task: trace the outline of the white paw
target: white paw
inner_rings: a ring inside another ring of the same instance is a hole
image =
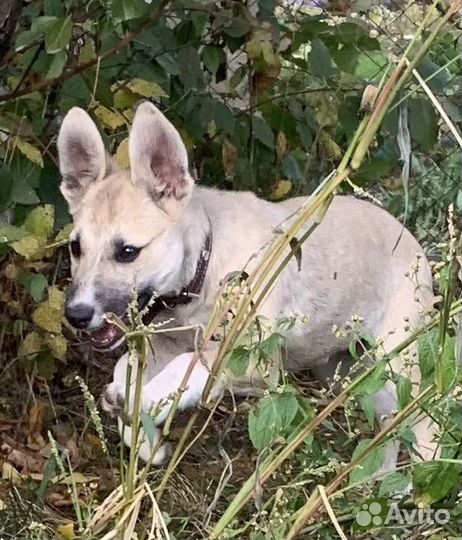
[[[101,400],[102,409],[110,414],[111,417],[114,418],[121,416],[124,408],[124,404],[125,386],[116,382],[114,382],[107,385],[103,394]]]
[[[157,429],[154,430],[152,441],[149,440],[141,425],[138,436],[138,456],[145,462],[150,461],[152,465],[159,466],[164,463],[171,453],[171,444],[167,443],[158,445],[161,438],[161,430]],[[123,437],[125,445],[131,447],[132,428],[127,425],[123,426],[122,420],[119,416],[118,423],[119,431],[121,435],[123,430]],[[151,455],[157,446],[157,449],[151,461]]]
[[[154,416],[154,420],[157,425],[162,424],[167,418],[170,412],[172,405],[177,397],[178,393],[190,364],[192,357],[192,353],[186,353],[177,357],[166,366],[163,371],[156,376],[143,386],[142,397],[142,409],[146,412],[151,412]],[[186,383],[185,389],[181,393],[179,397],[178,408],[182,410],[195,405],[199,403],[204,388],[209,375],[208,369],[199,361],[197,361]]]

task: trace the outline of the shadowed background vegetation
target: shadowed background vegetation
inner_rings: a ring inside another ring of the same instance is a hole
[[[199,183],[224,189],[250,190],[271,201],[311,193],[340,162],[365,111],[360,105],[367,85],[380,85],[432,9],[421,36],[423,41],[449,4],[441,1],[434,10],[427,2],[374,2],[370,0],[311,2],[180,0],[174,2],[135,0],[3,0],[0,10],[0,364],[2,387],[0,398],[0,533],[3,537],[72,538],[79,533],[75,498],[82,501],[85,515],[91,515],[108,492],[118,484],[116,468],[118,436],[111,421],[104,419],[111,458],[107,460],[102,436],[91,420],[75,376],[79,374],[96,398],[110,378],[114,359],[94,354],[63,319],[65,289],[69,276],[67,244],[71,221],[60,193],[55,139],[64,114],[74,105],[87,109],[100,127],[106,146],[121,166],[128,166],[128,129],[137,103],[146,98],[155,102],[178,128],[189,151],[192,169]],[[339,190],[375,200],[404,222],[421,241],[435,265],[437,293],[458,293],[453,262],[455,233],[448,228],[448,207],[458,217],[462,206],[460,147],[453,130],[460,130],[460,29],[455,19],[441,30],[416,71],[426,82],[427,92],[417,77],[409,80],[386,116],[352,184],[344,182]],[[221,403],[207,430],[169,481],[172,488],[162,496],[162,517],[173,537],[205,537],[269,447],[290,434],[301,402],[307,416],[330,396],[306,379],[293,381],[279,401],[272,397],[259,406],[264,412],[257,427],[254,408],[246,428],[250,405],[242,403],[236,412],[231,402]],[[323,423],[315,436],[276,472],[264,496],[258,487],[244,514],[225,531],[230,536],[270,537],[287,534],[292,518],[316,485],[326,483],[373,432],[370,407],[365,399],[359,408],[349,407]],[[460,417],[456,401],[461,391],[454,377],[454,329],[451,322],[444,350],[452,373],[439,406],[443,436],[450,441],[444,460],[414,473],[419,501],[451,508],[452,522],[434,534],[457,537]],[[374,484],[365,481],[381,465],[378,453],[350,481],[350,488],[332,503],[346,531],[351,529],[356,506],[371,496],[403,492],[409,482],[408,467]],[[311,537],[338,537],[330,519],[324,515],[307,530]],[[436,343],[434,335],[421,345],[427,377],[432,374]],[[442,105],[450,120],[442,120],[434,100]],[[262,424],[274,421],[277,428],[261,433]],[[402,173],[406,159],[410,159],[410,175]],[[399,435],[404,442],[411,436],[403,427]],[[151,480],[154,487],[161,473],[153,470]],[[409,532],[417,537],[425,530],[419,526]],[[265,348],[280,344],[278,335]],[[357,538],[369,533],[353,530]]]

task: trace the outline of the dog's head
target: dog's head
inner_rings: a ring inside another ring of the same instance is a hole
[[[61,190],[68,203],[74,222],[74,227],[70,240],[72,267],[72,281],[67,294],[66,317],[75,327],[92,331],[92,344],[107,349],[116,346],[121,337],[114,326],[104,323],[103,313],[112,312],[122,317],[125,313],[134,286],[142,297],[153,292],[162,295],[177,288],[184,252],[177,221],[191,196],[194,182],[188,171],[187,151],[178,132],[162,113],[152,103],[144,102],[137,108],[129,138],[130,170],[118,170],[107,156],[100,133],[88,114],[80,108],[72,108],[64,118],[58,137],[59,164],[62,177]]]

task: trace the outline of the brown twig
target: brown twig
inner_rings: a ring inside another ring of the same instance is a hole
[[[139,35],[150,27],[162,14],[168,0],[161,0],[158,9],[142,24],[138,28],[127,34],[113,47],[95,58],[77,66],[59,76],[47,80],[43,80],[26,88],[15,90],[0,96],[0,103],[9,101],[34,92],[39,91],[54,85],[59,82],[62,82],[94,66],[98,63],[111,57],[128,45]]]

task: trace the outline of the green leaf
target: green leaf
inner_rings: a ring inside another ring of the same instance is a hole
[[[209,18],[208,12],[194,11],[194,9],[190,13],[191,20],[194,26],[195,31],[197,36],[201,36],[206,28]],[[195,3],[194,8],[198,6]],[[205,4],[208,1],[206,0]]]
[[[331,50],[331,54],[334,61],[338,68],[342,71],[349,73],[354,74],[356,68],[358,63],[358,57],[360,53],[356,45],[344,45],[341,49]]]
[[[115,24],[125,21],[136,19],[146,15],[152,7],[144,0],[112,0],[112,19]]]
[[[58,18],[54,16],[41,16],[35,18],[32,23],[31,29],[21,33],[17,38],[15,44],[15,50],[19,51],[35,41],[42,37],[43,35],[48,29]]]
[[[226,62],[226,56],[222,48],[215,46],[206,46],[202,52],[202,60],[205,66],[210,73],[215,75],[220,65]]]
[[[388,157],[384,158],[380,156],[374,156],[364,161],[358,171],[357,178],[364,182],[370,180],[378,181],[378,179],[388,175],[396,168],[396,161],[393,155],[389,155]]]
[[[282,162],[282,171],[286,177],[298,183],[303,180],[303,176],[300,169],[298,162],[292,154],[287,154],[284,158]]]
[[[459,479],[460,467],[458,464],[435,461],[429,461],[415,465],[413,469],[413,482],[415,490],[417,494],[415,497],[417,501],[427,505],[440,500],[448,494],[453,488],[459,484]]]
[[[309,68],[312,74],[317,77],[326,78],[332,75],[334,71],[330,54],[324,42],[317,38],[311,42],[311,50],[308,56]]]
[[[181,72],[181,68],[175,58],[169,53],[165,53],[155,58],[157,63],[164,68],[165,71],[171,75],[179,75]]]
[[[230,89],[233,90],[243,81],[245,77],[247,72],[247,68],[244,66],[239,66],[234,72],[231,77],[230,82]]]
[[[201,64],[198,50],[192,46],[185,46],[179,50],[178,56],[178,60],[181,66],[181,71],[180,78],[182,82],[186,87],[195,89],[204,88],[205,84],[204,73]]]
[[[355,22],[344,22],[336,26],[336,30],[338,33],[341,41],[348,44],[356,43],[365,37],[368,37],[368,31],[359,24]]]
[[[226,105],[218,100],[214,99],[211,104],[211,115],[216,124],[217,128],[226,133],[232,134],[234,129],[234,116],[232,110]]]
[[[295,417],[298,409],[298,402],[293,391],[288,390],[281,394],[272,394],[260,400],[250,413],[248,421],[249,425],[249,436],[254,446],[257,450],[261,450],[272,444],[277,437],[285,433],[290,424]]]
[[[34,208],[28,215],[24,224],[25,228],[29,233],[47,239],[53,230],[54,220],[54,207],[51,205],[45,205]]]
[[[43,299],[45,291],[48,285],[48,282],[46,276],[42,274],[36,274],[28,271],[24,271],[19,274],[18,279],[19,282],[32,297],[36,302],[41,302]]]
[[[356,70],[356,74],[359,78],[369,82],[380,80],[388,63],[388,61],[385,55],[382,51],[374,51],[360,54]]]
[[[7,168],[4,166],[0,168],[1,187],[0,192],[0,213],[7,209],[10,205],[12,201],[12,192],[14,181],[14,176],[9,168]]]
[[[385,359],[381,359],[375,366],[369,374],[365,376],[365,378],[353,388],[352,395],[370,395],[375,393],[380,390],[384,386],[386,379],[386,373],[387,363]]]
[[[242,37],[250,31],[251,26],[249,21],[243,17],[241,18],[236,17],[232,19],[231,23],[224,28],[224,32],[231,37],[236,38]]]
[[[253,115],[252,120],[252,128],[254,137],[270,149],[274,149],[274,137],[273,133],[268,125],[264,119]]]
[[[419,364],[421,375],[421,388],[423,389],[433,382],[433,375],[435,367],[435,360],[438,349],[438,329],[435,328],[418,339]]]
[[[34,274],[30,282],[29,290],[31,295],[36,302],[42,302],[45,291],[48,286],[48,281],[46,277],[42,274]]]
[[[56,362],[50,351],[46,350],[47,351],[40,352],[37,356],[35,362],[38,372],[38,374],[48,380],[50,380],[53,376],[56,371]]]
[[[111,110],[99,104],[94,111],[95,115],[101,123],[108,128],[113,131],[119,127],[125,125],[126,121],[123,115],[115,110]]]
[[[427,376],[432,374],[434,370],[435,359],[438,348],[438,329],[434,328],[418,339],[418,343],[419,355],[420,369],[423,376]]]
[[[351,485],[368,479],[377,472],[384,463],[385,455],[384,447],[376,447],[361,463],[361,464],[354,468],[350,474],[349,483]],[[354,461],[359,455],[363,453],[370,444],[373,439],[364,439],[359,442],[352,455],[352,461]]]
[[[398,493],[404,493],[408,490],[410,482],[409,478],[403,474],[399,472],[395,472],[386,476],[380,485],[379,490],[379,496],[383,497],[392,495]]]
[[[235,376],[240,377],[244,376],[247,370],[249,363],[250,359],[251,351],[243,346],[238,346],[231,351],[227,364],[227,366]]]
[[[440,390],[446,395],[451,388],[459,379],[458,372],[458,365],[455,353],[455,336],[450,336],[446,335],[445,339],[444,348],[442,352],[440,366],[442,371],[441,376],[442,387]]]
[[[300,139],[303,144],[306,150],[310,150],[313,144],[313,135],[312,131],[308,125],[303,121],[297,122],[296,126],[296,130],[300,137]]]
[[[364,395],[359,397],[359,403],[362,409],[366,416],[368,422],[371,428],[373,428],[375,424],[375,406],[374,401],[370,395]]]
[[[161,86],[155,82],[142,79],[136,78],[127,83],[125,87],[133,92],[142,96],[152,99],[163,97],[168,97],[167,93],[163,90]]]
[[[31,25],[31,30],[32,30],[38,33],[45,33],[55,22],[59,20],[57,16],[51,15],[44,15],[46,16],[35,17]]]
[[[18,35],[15,42],[15,51],[20,51],[26,47],[30,44],[39,39],[41,35],[41,32],[37,32],[32,30],[26,30]]]
[[[19,240],[26,236],[27,232],[22,228],[7,224],[0,227],[0,244],[7,243]]]
[[[49,334],[46,339],[45,342],[49,349],[54,359],[55,358],[64,361],[66,357],[67,349],[67,341],[65,337],[61,334]]]
[[[18,352],[18,357],[25,357],[30,359],[34,358],[37,353],[42,350],[43,346],[43,339],[37,331],[33,331],[27,334],[23,340],[20,344]]]
[[[47,80],[52,79],[59,77],[62,73],[67,60],[67,55],[65,51],[58,51],[53,57],[45,77]]]
[[[405,408],[409,403],[412,399],[412,383],[410,379],[401,375],[398,375],[398,381],[396,386],[398,398],[399,406],[401,410]]]
[[[82,75],[76,75],[63,82],[61,90],[59,103],[61,111],[67,111],[74,106],[87,107],[91,95],[91,91],[88,83]]]
[[[415,98],[410,100],[408,104],[409,110],[409,129],[412,140],[416,141],[424,151],[430,151],[436,142],[438,135],[438,119],[437,114],[432,104],[427,99],[421,98]]]
[[[144,431],[149,442],[151,448],[153,448],[157,441],[157,435],[156,433],[157,429],[154,422],[153,418],[147,413],[143,411],[140,411],[140,418]]]
[[[18,149],[27,159],[43,168],[43,159],[40,150],[22,138],[20,137],[16,137],[15,142]]]
[[[37,195],[34,189],[30,186],[25,178],[20,177],[15,179],[12,188],[11,197],[12,201],[21,204],[27,205],[36,204],[40,202],[40,200]]]
[[[43,499],[45,495],[48,486],[52,481],[55,476],[57,467],[56,457],[52,454],[49,458],[46,464],[45,470],[43,474],[37,493],[39,499]]]
[[[70,16],[58,19],[48,26],[45,36],[45,40],[46,50],[48,54],[54,54],[65,48],[69,44],[72,34],[72,30],[73,24]]]
[[[32,315],[32,319],[37,326],[53,333],[60,333],[61,331],[62,319],[64,315],[64,307],[65,297],[64,293],[55,287],[54,287],[49,289],[49,296],[48,300],[39,305],[33,313]]]
[[[28,235],[16,241],[11,244],[12,248],[19,254],[23,256],[27,260],[37,260],[43,257],[47,240],[40,236]]]
[[[449,73],[447,68],[440,70],[441,66],[440,66],[431,60],[427,57],[424,57],[422,61],[416,66],[416,69],[424,80],[431,76],[435,72],[439,71],[437,75],[433,76],[427,83],[430,88],[434,91],[439,92],[444,92],[449,81]]]
[[[319,145],[327,159],[327,160],[337,162],[335,161],[340,161],[343,155],[343,151],[342,150],[332,137],[327,130],[322,130],[319,134]]]
[[[260,343],[258,347],[260,353],[264,358],[268,358],[275,354],[278,354],[280,350],[284,343],[283,337],[279,333],[274,333]]]

